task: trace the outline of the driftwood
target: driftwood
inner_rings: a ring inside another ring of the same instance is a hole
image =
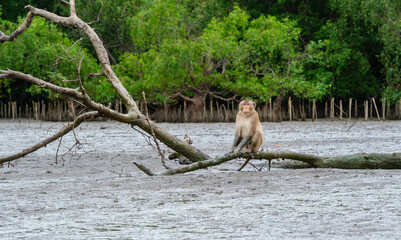
[[[233,154],[235,153],[229,153],[225,155],[211,159],[198,162],[185,166],[173,169],[172,168],[160,173],[155,173],[143,165],[133,162],[137,167],[149,176],[170,175],[185,173],[221,164],[228,161],[239,158],[248,158],[256,160],[263,160],[284,159],[295,160],[308,165],[309,167],[322,168],[360,169],[401,169],[401,153],[385,154],[359,154],[340,156],[322,157],[306,154],[302,154],[293,152],[283,151],[267,152],[263,151],[255,154],[241,153]],[[306,165],[292,164],[285,164],[286,167],[303,167]]]

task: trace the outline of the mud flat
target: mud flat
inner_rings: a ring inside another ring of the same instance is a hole
[[[155,171],[162,171],[159,156],[146,142],[143,136],[126,125],[109,121],[84,123],[75,130],[83,148],[68,150],[75,142],[72,134],[65,136],[61,144],[57,141],[13,163],[14,166],[0,168],[0,239],[225,239],[398,239],[401,234],[401,171],[395,170],[285,169],[274,168],[270,171],[258,172],[249,164],[243,172],[235,172],[243,160],[236,160],[211,168],[187,174],[164,177],[148,177],[133,166],[132,160],[146,165]],[[377,122],[336,122],[307,122],[263,123],[265,138],[262,148],[269,151],[286,150],[319,155],[335,155],[378,152],[382,153],[401,152],[401,121]],[[192,138],[195,146],[212,156],[223,154],[229,149],[232,141],[233,123],[215,123],[211,124],[161,124],[164,128],[181,138],[186,134]],[[13,122],[1,120],[0,125],[0,157],[14,153],[50,135],[62,127],[60,123],[19,120]],[[264,162],[254,160],[255,165],[262,166]],[[59,146],[57,164],[55,155]],[[171,160],[170,165],[178,164]]]

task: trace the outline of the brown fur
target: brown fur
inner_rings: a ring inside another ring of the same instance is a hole
[[[235,135],[239,137],[238,141],[233,144],[233,151],[237,147],[244,137],[251,136],[251,141],[243,147],[247,152],[256,153],[259,149],[262,144],[263,140],[263,131],[262,126],[260,122],[258,114],[255,110],[255,102],[248,100],[242,100],[239,105],[239,111],[236,117],[235,130]],[[243,111],[248,110],[250,111]]]

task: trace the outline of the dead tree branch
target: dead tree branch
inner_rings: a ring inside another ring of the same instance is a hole
[[[32,20],[35,16],[42,17],[55,23],[75,28],[85,34],[91,42],[96,52],[102,69],[101,74],[107,78],[126,107],[128,112],[125,114],[120,113],[91,100],[88,95],[70,88],[61,87],[56,85],[34,77],[28,74],[11,70],[0,70],[0,79],[8,79],[23,80],[63,95],[65,95],[81,102],[88,108],[96,111],[111,119],[121,122],[137,126],[151,135],[152,128],[156,137],[167,146],[191,160],[195,162],[204,160],[209,158],[208,156],[192,146],[185,143],[166,131],[156,124],[151,121],[147,121],[145,117],[139,110],[134,100],[123,85],[116,75],[111,66],[107,51],[100,38],[91,27],[77,16],[75,5],[75,0],[64,1],[70,8],[70,17],[64,17],[60,16],[42,9],[39,9],[29,5],[25,7],[29,12],[24,23],[15,31],[10,36],[6,36],[0,33],[0,43],[14,40],[17,36],[21,34],[29,27]]]
[[[169,169],[165,162],[165,154],[162,152],[156,137],[154,131],[150,122],[148,111],[146,98],[145,93],[146,92],[142,92],[143,100],[144,100],[145,108],[146,118],[150,128],[151,132],[151,136],[152,136],[157,148],[157,150],[159,154],[161,157],[161,162],[163,166],[167,169]]]
[[[97,19],[88,23],[88,25],[91,25],[92,23],[99,22],[100,21],[100,17],[102,10],[104,6],[103,1],[101,1],[101,7],[98,13]]]
[[[0,164],[2,164],[6,162],[9,162],[22,157],[26,156],[26,155],[35,151],[60,138],[78,126],[83,122],[88,119],[90,119],[98,116],[100,114],[99,113],[95,111],[96,112],[89,112],[81,115],[76,118],[72,123],[65,126],[58,132],[53,135],[50,137],[24,150],[19,153],[11,155],[12,156],[4,157],[0,158]]]
[[[240,152],[241,153],[229,153],[225,155],[211,159],[198,162],[185,166],[179,168],[171,169],[161,173],[156,174],[146,167],[138,163],[134,163],[139,169],[143,171],[150,176],[163,175],[171,175],[190,172],[209,167],[218,165],[231,160],[239,158],[262,159],[271,160],[280,158],[291,159],[305,162],[311,165],[311,166],[315,166],[323,160],[318,157],[312,155],[302,154],[291,152],[259,152],[254,155]]]
[[[88,74],[87,78],[90,79],[90,78],[104,76],[104,74],[102,73],[92,73]]]
[[[285,159],[299,161],[305,163],[311,167],[320,168],[330,168],[353,169],[401,169],[401,153],[385,154],[357,154],[341,156],[320,157],[312,155],[284,151],[270,152],[266,152],[262,151],[255,154],[239,153],[237,154],[231,153],[212,159],[198,162],[182,167],[168,170],[161,173],[155,173],[143,165],[136,163],[134,163],[138,168],[149,176],[168,175],[172,175],[190,172],[221,164],[228,161],[239,158],[246,158],[262,160]],[[299,167],[299,164],[292,165],[287,163],[286,167]]]
[[[29,12],[25,20],[22,25],[9,35],[5,35],[4,33],[0,31],[0,43],[2,43],[8,41],[13,41],[28,28],[32,22],[34,15],[33,13]]]
[[[130,109],[132,113],[139,113],[139,109],[137,107],[135,102],[128,92],[124,87],[112,69],[108,55],[103,43],[99,37],[91,27],[86,23],[77,17],[75,6],[75,0],[72,0],[69,2],[71,15],[68,17],[62,17],[55,14],[42,9],[35,8],[29,5],[24,7],[30,11],[28,15],[31,19],[35,16],[39,16],[47,19],[56,23],[77,28],[86,34],[92,43],[99,59],[99,61],[102,67],[102,71],[114,88],[128,109]]]

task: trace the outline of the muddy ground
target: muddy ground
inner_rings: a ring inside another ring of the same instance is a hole
[[[148,177],[133,166],[132,162],[136,161],[146,165],[155,171],[163,170],[157,153],[147,144],[142,135],[127,125],[109,121],[84,123],[75,130],[83,148],[67,151],[75,143],[72,132],[64,137],[59,150],[56,164],[58,141],[13,163],[13,166],[0,168],[0,239],[261,239],[399,239],[401,235],[401,171],[393,170],[287,169],[274,168],[270,171],[257,171],[249,164],[243,172],[233,171],[241,165],[242,160],[235,160],[215,167],[186,174],[166,177]],[[379,122],[340,122],[318,121],[320,122],[263,123],[265,138],[262,146],[265,151],[286,150],[319,155],[337,155],[368,152],[388,153],[401,151],[401,121]],[[62,124],[58,123],[21,120],[15,122],[2,120],[0,124],[0,157],[15,153],[50,135],[61,128]],[[232,141],[233,123],[215,123],[211,124],[161,124],[165,129],[181,138],[187,133],[192,139],[195,146],[212,156],[223,154],[228,150]],[[256,166],[261,167],[265,161],[253,161]],[[176,166],[176,162],[170,160],[169,165]]]

